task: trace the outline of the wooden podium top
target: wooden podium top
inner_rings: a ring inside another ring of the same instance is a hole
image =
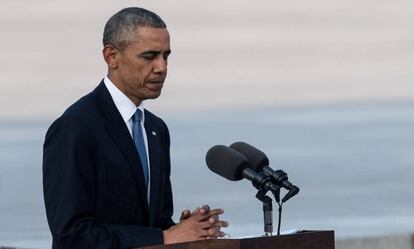
[[[237,239],[219,239],[198,241],[166,245],[151,246],[140,248],[143,249],[335,249],[334,235],[334,231],[305,231],[299,233],[287,235],[260,237]]]

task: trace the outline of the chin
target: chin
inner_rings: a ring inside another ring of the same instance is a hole
[[[148,99],[154,99],[158,98],[161,94],[161,91],[157,92],[155,92],[148,95]]]

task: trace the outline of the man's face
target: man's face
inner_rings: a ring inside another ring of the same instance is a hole
[[[170,53],[170,38],[167,29],[163,28],[140,27],[130,38],[128,45],[122,50],[118,50],[115,57],[116,63],[116,67],[110,69],[109,77],[118,87],[122,91],[137,105],[142,101],[146,99],[152,99],[156,98],[160,95],[167,73],[167,60]]]

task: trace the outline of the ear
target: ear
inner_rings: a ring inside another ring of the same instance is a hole
[[[117,49],[110,45],[106,45],[103,49],[103,56],[108,66],[108,68],[112,69],[116,69],[118,64],[117,58],[119,53],[119,52]]]

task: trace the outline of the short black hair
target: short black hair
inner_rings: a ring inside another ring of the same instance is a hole
[[[132,33],[136,32],[137,28],[141,27],[162,28],[166,28],[166,25],[162,19],[156,14],[148,10],[142,8],[136,7],[130,7],[121,10],[112,16],[107,22],[104,29],[103,38],[103,45],[105,46],[110,45],[116,48],[120,49],[124,49],[128,44],[129,39]]]

